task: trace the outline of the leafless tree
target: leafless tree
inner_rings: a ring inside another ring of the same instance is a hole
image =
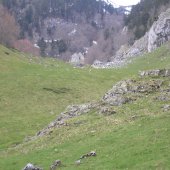
[[[19,27],[18,27],[14,17],[8,12],[8,10],[1,5],[0,6],[0,43],[5,45],[9,47],[13,47],[14,43],[17,38],[19,34]]]

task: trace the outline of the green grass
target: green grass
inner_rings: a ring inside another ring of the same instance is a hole
[[[59,169],[103,169],[109,170],[116,169],[170,169],[170,158],[169,153],[170,147],[169,143],[170,137],[169,133],[170,127],[169,113],[164,113],[159,107],[163,104],[159,102],[153,102],[151,95],[149,99],[143,99],[139,100],[133,104],[128,104],[122,107],[116,108],[118,113],[110,117],[105,117],[98,115],[95,111],[83,116],[70,120],[71,126],[55,130],[52,135],[28,142],[24,142],[24,139],[34,135],[51,121],[69,105],[99,100],[107,90],[111,88],[114,83],[120,80],[137,76],[138,71],[157,68],[170,68],[170,56],[169,43],[154,52],[138,58],[134,60],[131,64],[124,68],[119,69],[99,70],[92,69],[87,67],[83,69],[74,68],[69,65],[57,60],[40,58],[34,57],[20,53],[14,50],[10,50],[4,47],[0,46],[0,144],[0,170],[14,170],[21,169],[27,162],[32,162],[47,169],[54,160],[61,159],[64,165]],[[80,166],[75,166],[74,163],[81,155],[95,149],[98,157],[85,159]],[[139,115],[138,120],[131,120],[132,115]],[[77,125],[73,123],[80,120],[83,124]]]

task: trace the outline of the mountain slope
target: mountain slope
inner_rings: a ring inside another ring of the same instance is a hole
[[[162,1],[156,0],[143,0],[138,4],[132,7],[132,9],[130,15],[127,16],[125,20],[125,23],[132,32],[133,30],[134,36],[135,34],[135,39],[138,39],[145,35],[145,33],[149,30],[153,23],[157,20],[159,15],[163,12],[170,7],[170,1],[168,0],[160,0]]]
[[[20,36],[21,39],[29,39],[40,52],[41,56],[48,56],[58,58],[69,61],[74,54],[80,53],[84,56],[86,64],[92,64],[95,59],[99,59],[101,60],[108,61],[110,58],[125,40],[125,38],[121,36],[120,41],[117,40],[118,36],[123,28],[123,17],[124,13],[116,9],[112,6],[103,1],[89,0],[84,1],[84,0],[39,0],[32,1],[18,0],[20,1],[3,0],[4,5],[15,17],[19,24],[21,29]],[[31,48],[30,52],[34,49]]]
[[[97,70],[89,68],[80,69],[76,69],[64,63],[51,59],[36,58],[20,53],[16,51],[12,51],[4,47],[0,46],[0,70],[1,68],[0,79],[1,90],[0,115],[1,119],[0,132],[0,169],[7,170],[16,169],[21,169],[26,163],[31,162],[48,169],[54,160],[61,159],[63,166],[59,169],[123,169],[127,168],[132,169],[156,169],[154,168],[166,169],[170,169],[168,150],[169,152],[169,112],[164,112],[161,108],[163,104],[169,104],[166,102],[152,100],[157,96],[157,93],[151,93],[133,103],[126,104],[121,107],[115,107],[116,114],[109,116],[100,115],[94,110],[87,114],[72,119],[68,121],[69,126],[55,129],[52,134],[33,140],[29,141],[30,136],[33,136],[50,122],[70,104],[85,103],[93,100],[98,101],[111,86],[118,81],[129,78],[134,78],[138,81],[137,74],[139,70],[163,68],[170,68],[170,57],[169,43],[154,52],[139,58],[125,68],[105,70]],[[79,167],[73,163],[82,155],[94,149],[98,155],[96,157],[83,160]],[[169,83],[169,79],[160,77],[159,79],[164,79],[165,83],[164,86],[168,87]]]

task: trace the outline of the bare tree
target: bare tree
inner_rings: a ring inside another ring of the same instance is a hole
[[[19,34],[19,28],[16,23],[15,19],[8,11],[8,10],[1,5],[0,6],[0,43],[5,45],[9,47],[13,47],[14,43],[17,38]]]

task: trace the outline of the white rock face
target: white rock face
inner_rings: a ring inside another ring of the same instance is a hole
[[[112,61],[114,63],[119,60],[125,63],[131,58],[142,55],[143,54],[146,52],[150,52],[159,47],[166,42],[170,40],[170,8],[165,12],[161,13],[157,21],[154,22],[148,33],[146,33],[143,37],[136,41],[135,42],[131,47],[124,45],[118,50],[115,56],[113,56]]]
[[[84,61],[85,59],[83,54],[81,53],[75,53],[71,56],[70,63],[76,66],[80,66],[84,65]]]
[[[161,13],[161,14],[156,22],[154,22],[153,26],[151,28],[148,35],[148,52],[150,52],[157,48],[158,47],[159,47],[166,42],[170,40],[170,8],[165,12]]]
[[[132,46],[124,45],[123,44],[120,48],[113,57],[112,56],[111,62],[104,63],[102,62],[96,62],[96,60],[92,66],[92,67],[97,68],[114,68],[121,67],[131,62],[131,59],[135,57],[140,56],[147,52],[150,52],[159,47],[168,41],[170,41],[170,8],[165,12],[161,13],[157,21],[155,21],[151,28],[143,37],[136,41],[135,42]],[[124,28],[125,30],[123,31],[128,31]]]

